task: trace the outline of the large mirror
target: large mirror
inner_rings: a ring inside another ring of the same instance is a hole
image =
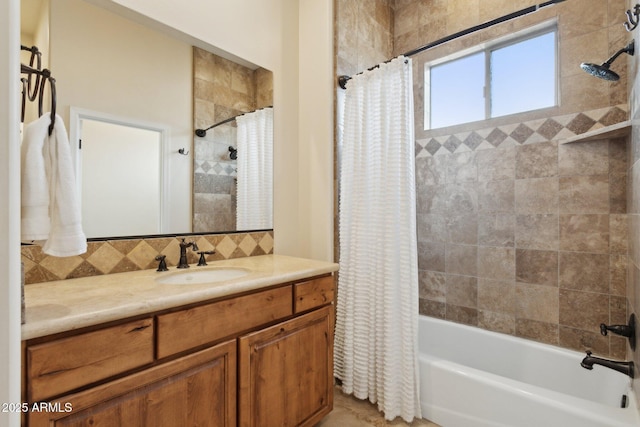
[[[272,148],[273,140],[272,123],[265,123],[264,114],[273,115],[273,74],[234,55],[172,33],[156,23],[128,19],[123,11],[113,11],[85,0],[22,0],[22,45],[39,47],[43,54],[43,66],[50,69],[57,82],[57,110],[69,132],[78,174],[81,201],[87,236],[97,238],[132,235],[221,232],[272,228]],[[148,130],[159,133],[159,139],[143,143],[137,134]],[[25,123],[38,117],[35,109],[28,105]],[[131,133],[131,142],[125,142],[125,136],[107,136]],[[90,182],[86,172],[92,172]]]

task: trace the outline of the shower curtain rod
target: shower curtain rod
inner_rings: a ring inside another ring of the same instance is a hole
[[[442,38],[430,43],[402,54],[404,56],[410,57],[419,53],[455,39],[509,20],[531,13],[535,12],[542,8],[565,1],[566,0],[550,0],[545,2],[525,8],[486,22],[466,29]],[[344,75],[338,76],[338,84],[342,89],[346,89],[346,84],[351,77]],[[379,64],[367,69],[370,71],[380,66]]]
[[[205,136],[207,131],[216,127],[233,121],[238,117],[257,111],[268,108],[272,108],[274,106],[267,106],[255,110],[243,113],[237,115],[222,121],[214,124],[205,129],[197,129],[195,130],[195,134],[199,137],[203,137]]]

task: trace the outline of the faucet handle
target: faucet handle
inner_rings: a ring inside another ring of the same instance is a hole
[[[165,258],[166,258],[166,255],[160,254],[154,258],[156,259],[155,260],[160,262],[156,271],[160,272],[164,271],[168,271]]]
[[[197,252],[200,256],[199,261],[197,265],[200,266],[206,266],[207,264],[206,262],[205,255],[215,254],[215,250],[210,250],[212,251],[203,251]]]

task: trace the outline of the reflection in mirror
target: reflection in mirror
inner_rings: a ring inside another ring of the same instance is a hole
[[[97,5],[95,1],[71,0],[22,0],[22,17],[34,16],[28,24],[23,22],[22,45],[38,45],[45,55],[45,64],[56,74],[58,89],[58,110],[69,130],[70,108],[74,107],[144,122],[160,123],[167,128],[166,147],[161,155],[166,159],[169,175],[164,177],[166,185],[160,196],[168,210],[161,225],[161,233],[216,232],[236,231],[235,206],[236,201],[235,160],[229,159],[229,147],[236,147],[235,124],[228,124],[226,134],[227,140],[222,145],[215,131],[201,139],[194,135],[194,129],[207,127],[221,120],[272,104],[272,73],[240,59],[243,66],[199,48],[193,49],[194,45],[215,51],[216,48],[194,39],[189,40],[156,23],[151,27],[123,16],[114,1],[101,3],[113,8],[117,13]],[[104,172],[104,179],[110,179],[120,173],[120,166]],[[121,236],[122,231],[98,231],[99,237]],[[126,235],[148,234],[146,229],[127,230]],[[232,52],[227,53],[217,50],[220,55],[237,59]],[[194,158],[177,154],[182,147]],[[110,204],[107,210],[116,212],[117,208]],[[24,13],[36,9],[41,11],[35,14]]]
[[[248,133],[238,133],[238,121],[259,115],[259,110],[273,105],[273,76],[271,72],[261,68],[253,69],[240,65],[198,48],[194,48],[194,129],[208,130],[194,135],[194,176],[193,231],[265,229],[272,228],[272,197],[263,198],[272,193],[272,142],[273,134],[272,115],[266,120],[268,129],[258,133],[252,131],[250,145],[264,144],[264,132],[268,137],[268,149],[253,149],[240,159],[231,155],[238,147],[238,138]],[[245,163],[252,172],[265,169],[264,162],[268,162],[269,172],[250,184],[244,184],[242,180],[246,175],[238,176],[239,166]],[[254,219],[246,223],[242,207],[248,205],[241,203],[238,213],[238,196],[246,195],[255,202],[257,197],[264,201],[260,209],[253,208],[253,204],[249,205]],[[238,179],[243,190],[238,194]],[[246,189],[252,190],[247,194]]]
[[[166,173],[163,153],[167,131],[161,126],[104,116],[98,113],[71,108],[70,117],[70,131],[71,139],[80,143],[72,147],[72,154],[78,175],[78,191],[82,212],[83,229],[87,237],[118,236],[161,234],[164,230],[167,210],[163,203],[163,190],[166,186],[164,180]]]

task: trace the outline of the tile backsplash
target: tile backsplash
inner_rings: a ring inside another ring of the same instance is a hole
[[[25,285],[58,280],[156,268],[158,263],[154,258],[160,254],[165,254],[168,267],[177,265],[180,252],[179,243],[183,236],[189,241],[195,240],[200,251],[216,250],[214,254],[207,256],[207,260],[211,261],[268,254],[273,254],[274,237],[273,231],[243,232],[228,234],[211,234],[180,236],[129,238],[88,242],[87,252],[78,256],[61,258],[49,256],[43,253],[39,245],[22,245],[21,256],[24,267]],[[189,248],[188,255],[189,264],[198,262],[198,255]]]

